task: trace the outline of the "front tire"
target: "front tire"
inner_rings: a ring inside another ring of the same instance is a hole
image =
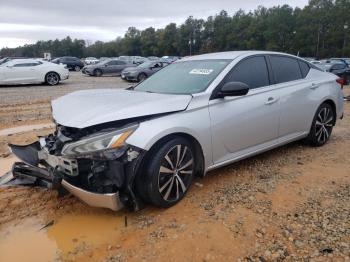
[[[318,109],[314,117],[309,135],[306,139],[306,141],[309,145],[317,147],[322,146],[328,141],[331,135],[333,127],[335,123],[335,113],[332,107],[332,106],[327,103],[323,103]]]
[[[55,72],[51,72],[47,73],[45,77],[45,81],[48,85],[53,86],[59,84],[60,79],[59,75]]]
[[[103,74],[103,72],[99,69],[95,69],[93,73],[93,75],[97,77],[101,77]]]
[[[139,82],[140,82],[144,81],[147,77],[147,75],[143,73],[142,73],[138,75],[137,80]]]
[[[81,67],[77,65],[74,67],[74,71],[79,72],[81,69]]]
[[[142,194],[141,194],[145,201],[155,206],[165,208],[173,206],[181,200],[186,194],[192,182],[195,171],[196,164],[195,162],[194,149],[191,143],[184,138],[178,137],[158,146],[150,151],[147,162],[146,171],[142,176],[142,181],[138,181],[138,190],[142,190]]]

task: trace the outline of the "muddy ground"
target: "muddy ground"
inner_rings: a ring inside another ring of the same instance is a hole
[[[345,107],[345,119],[339,120],[329,143],[320,148],[312,148],[297,142],[209,173],[205,178],[195,180],[186,198],[174,207],[166,210],[148,207],[139,212],[131,213],[127,211],[116,212],[88,207],[70,195],[59,199],[56,193],[39,188],[0,188],[0,261],[209,261],[350,261],[350,118],[350,102]],[[28,127],[20,129],[20,134],[5,128],[27,124],[50,124],[48,100],[71,90],[68,83],[59,90],[35,86],[23,89],[29,94],[17,99],[17,94],[21,94],[23,87],[0,90],[0,174],[9,169],[14,159],[7,150],[5,143],[27,143],[51,131],[50,127],[35,126],[38,130],[28,131]],[[92,79],[97,87],[121,87],[119,78]],[[76,76],[84,85],[90,87],[90,79]],[[350,87],[345,92],[350,93]]]

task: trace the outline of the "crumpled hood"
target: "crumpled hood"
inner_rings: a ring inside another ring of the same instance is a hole
[[[79,128],[83,128],[104,123],[138,117],[185,110],[191,100],[192,95],[182,95],[160,94],[136,91],[108,89],[99,89],[97,90],[86,90],[74,92],[52,101],[52,111],[53,117],[58,124],[69,127]]]

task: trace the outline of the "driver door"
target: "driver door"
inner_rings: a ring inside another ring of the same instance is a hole
[[[209,103],[209,109],[211,121],[213,156],[214,165],[247,156],[277,143],[278,139],[279,117],[279,90],[274,90],[271,84],[266,58],[263,56],[252,56],[244,59],[237,64],[228,74],[218,88],[222,87],[226,82],[242,82],[248,85],[250,89],[247,95],[211,99]]]
[[[5,68],[4,73],[5,83],[11,84],[16,83],[30,83],[36,80],[37,72],[33,63],[29,62],[21,62]]]

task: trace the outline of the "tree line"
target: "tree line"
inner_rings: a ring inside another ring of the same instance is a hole
[[[170,55],[186,56],[192,54],[198,54],[212,52],[234,50],[246,50],[250,49],[259,50],[281,51],[306,57],[315,57],[319,58],[332,57],[350,57],[350,17],[348,13],[350,9],[350,0],[310,0],[307,6],[303,8],[296,8],[286,5],[267,8],[260,6],[255,11],[247,12],[240,10],[231,15],[224,10],[217,14],[206,19],[197,19],[191,16],[187,18],[185,22],[179,25],[171,23],[161,29],[150,27],[140,31],[134,27],[129,28],[123,37],[119,37],[109,42],[98,41],[90,45],[85,40],[67,38],[60,40],[38,41],[37,43],[14,48],[4,48],[0,50],[0,56],[15,56],[42,57],[44,52],[49,52],[55,57],[67,55],[81,57],[114,57],[125,55],[157,56]]]

